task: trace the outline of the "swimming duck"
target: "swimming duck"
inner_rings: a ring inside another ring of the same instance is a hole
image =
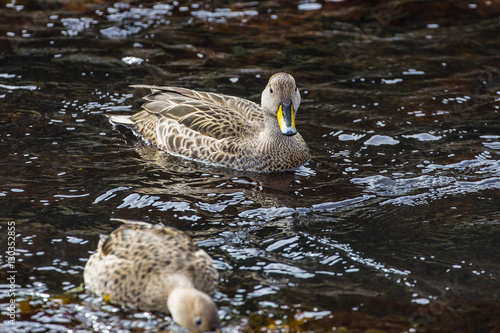
[[[276,73],[270,79],[262,93],[261,105],[237,97],[176,87],[141,85],[131,86],[138,88],[148,88],[152,90],[151,94],[144,97],[147,102],[142,106],[142,110],[131,116],[110,116],[111,123],[129,125],[140,135],[154,144],[172,154],[215,165],[241,170],[263,172],[272,172],[292,169],[300,166],[310,159],[309,148],[295,127],[295,116],[299,108],[301,100],[300,94],[293,77],[286,73]]]
[[[107,237],[102,236],[95,253],[91,255],[84,269],[84,282],[89,290],[112,303],[140,309],[144,311],[158,311],[171,314],[174,321],[180,325],[193,331],[206,331],[216,329],[219,325],[218,309],[211,297],[216,291],[218,280],[218,274],[208,254],[197,247],[196,243],[183,232],[172,228],[136,221],[120,220],[124,223]]]

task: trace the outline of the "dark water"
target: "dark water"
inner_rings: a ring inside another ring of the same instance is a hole
[[[217,302],[226,331],[456,332],[500,332],[500,6],[497,1],[243,2],[227,1],[199,2],[15,1],[0,1],[0,245],[0,301],[2,320],[0,331],[11,332],[8,302],[16,300],[15,332],[136,332],[178,329],[163,315],[122,310],[74,288],[81,284],[85,261],[96,247],[99,234],[111,232],[117,225],[110,217],[130,218],[169,225],[185,230],[214,258],[221,276]],[[296,77],[303,99],[296,126],[311,148],[313,159],[298,171],[261,175],[210,167],[159,152],[123,128],[114,129],[104,115],[136,112],[144,92],[127,87],[131,84],[164,84],[232,94],[257,101],[271,73],[285,70]],[[15,263],[10,267],[8,231],[15,225]],[[14,299],[10,295],[10,270],[15,269]]]

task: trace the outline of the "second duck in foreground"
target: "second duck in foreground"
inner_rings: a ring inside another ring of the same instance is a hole
[[[309,148],[295,127],[295,117],[301,102],[300,94],[293,77],[286,73],[277,73],[272,76],[262,93],[261,105],[237,97],[176,87],[166,87],[141,85],[133,87],[150,88],[153,92],[145,97],[146,103],[142,106],[142,110],[131,116],[111,116],[110,120],[114,123],[130,126],[147,140],[170,153],[211,164],[240,170],[264,172],[272,172],[292,169],[300,166],[310,159]]]
[[[218,274],[209,255],[204,251],[198,248],[195,242],[183,232],[172,228],[135,221],[122,220],[123,224],[108,236],[100,239],[97,250],[89,259],[84,270],[84,281],[88,289],[114,304],[128,306],[146,311],[158,311],[171,314],[174,321],[180,325],[193,331],[206,331],[218,329],[219,325],[217,307],[210,297],[215,293],[218,282]]]

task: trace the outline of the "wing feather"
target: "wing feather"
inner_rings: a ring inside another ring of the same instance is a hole
[[[233,137],[244,137],[262,128],[263,116],[261,108],[258,104],[237,97],[207,92],[200,92],[184,88],[176,87],[165,87],[140,85],[132,87],[148,88],[154,91],[144,98],[147,102],[143,105],[143,109],[150,113],[155,115],[160,118],[166,118],[174,120],[192,130],[217,139]],[[137,119],[131,119],[137,123]]]

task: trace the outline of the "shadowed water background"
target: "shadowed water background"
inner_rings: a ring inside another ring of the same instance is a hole
[[[99,234],[107,234],[119,225],[111,217],[134,219],[173,226],[186,231],[213,257],[221,277],[216,297],[225,331],[256,331],[435,332],[500,332],[500,116],[500,7],[496,1],[247,2],[225,1],[210,2],[0,1],[0,245],[0,306],[3,319],[0,330],[10,333],[8,237],[8,222],[16,223],[15,270],[16,332],[156,331],[178,329],[167,316],[121,309],[80,290],[86,260],[96,248]],[[295,124],[311,149],[312,161],[295,171],[262,175],[212,167],[168,155],[149,145],[125,128],[111,126],[105,114],[131,114],[139,109],[145,90],[130,89],[129,84],[172,85],[239,96],[258,102],[269,76],[281,70],[294,75],[303,99]]]

